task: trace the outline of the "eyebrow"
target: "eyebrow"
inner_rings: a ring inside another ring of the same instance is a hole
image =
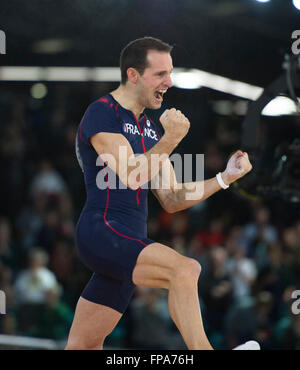
[[[169,73],[169,71],[167,70],[159,70],[161,71],[157,71],[156,74]],[[173,67],[170,71],[170,74],[174,69]]]

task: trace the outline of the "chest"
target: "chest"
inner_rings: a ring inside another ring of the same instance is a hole
[[[159,140],[159,135],[155,127],[145,115],[141,120],[137,121],[134,117],[126,116],[121,117],[122,133],[126,138],[129,142],[135,154],[136,153],[142,153],[152,148]]]

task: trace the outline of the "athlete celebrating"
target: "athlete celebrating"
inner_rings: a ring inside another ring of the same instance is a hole
[[[164,112],[160,118],[164,133],[143,113],[145,108],[160,109],[165,92],[172,86],[171,75],[172,69],[171,46],[155,38],[147,37],[130,42],[122,51],[120,60],[121,74],[121,84],[116,90],[94,102],[88,107],[78,128],[76,151],[79,162],[83,170],[87,194],[87,199],[76,227],[76,243],[80,258],[84,264],[94,272],[78,302],[66,349],[102,349],[104,340],[112,331],[127,308],[136,286],[167,289],[170,315],[184,339],[188,349],[212,349],[204,331],[199,303],[197,283],[202,268],[196,260],[184,256],[167,246],[147,238],[147,196],[149,186],[166,212],[180,211],[202,201],[222,188],[226,188],[233,182],[248,173],[252,168],[247,153],[238,150],[229,160],[225,171],[208,180],[190,183],[188,188],[178,186],[169,156],[189,131],[190,122],[181,112],[173,108]],[[252,340],[237,349],[256,349],[260,346]],[[166,180],[170,187],[152,186]],[[194,197],[188,196],[194,186]],[[162,156],[163,161],[157,161],[157,155]]]

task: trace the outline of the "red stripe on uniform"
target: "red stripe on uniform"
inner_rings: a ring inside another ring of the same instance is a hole
[[[114,232],[118,235],[122,237],[124,237],[128,239],[137,241],[141,243],[142,245],[146,246],[148,245],[138,239],[133,238],[120,233],[111,226],[106,219],[106,216],[109,204],[109,184],[108,184],[106,189],[107,191],[107,195],[106,206],[104,214],[104,221],[107,226]],[[105,168],[102,169],[104,169],[105,177],[106,175],[108,180],[107,172],[106,174]],[[104,166],[104,164],[101,158],[100,158],[103,164]]]
[[[96,101],[102,101],[106,103],[108,103],[108,100],[105,98],[101,98]]]
[[[137,119],[137,118],[133,112],[132,112],[136,121],[136,123],[137,123],[140,134],[141,140],[142,140],[142,144],[144,152],[145,154],[146,150],[143,137],[142,134],[139,123]],[[139,200],[138,196],[141,189],[140,187],[137,192],[137,204],[139,204]],[[145,124],[146,120],[145,122],[144,120],[144,126]]]
[[[141,189],[140,187],[137,191],[136,197],[137,201],[137,204],[141,203],[139,201],[139,193]]]
[[[143,149],[145,154],[146,151],[144,141],[140,127],[139,123],[137,119],[137,118],[133,112],[132,112],[136,121],[136,122],[138,126],[139,132],[141,137]]]

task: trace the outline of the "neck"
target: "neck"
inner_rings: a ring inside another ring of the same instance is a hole
[[[138,100],[138,96],[136,94],[129,86],[121,84],[117,89],[111,92],[111,94],[116,101],[124,108],[133,112],[138,119],[143,112],[145,108],[145,107],[140,104]]]

